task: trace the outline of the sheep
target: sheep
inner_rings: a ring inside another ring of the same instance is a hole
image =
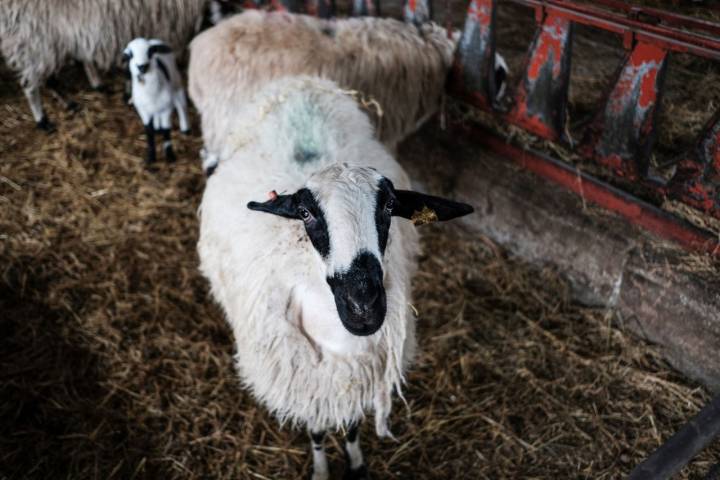
[[[207,0],[78,0],[68,1],[28,0],[1,0],[0,5],[0,50],[10,68],[17,73],[38,128],[49,130],[53,127],[43,110],[40,95],[40,87],[50,75],[60,70],[69,58],[81,61],[94,86],[99,86],[99,71],[106,71],[116,64],[125,45],[134,38],[142,36],[156,36],[164,39],[177,51],[181,50],[200,25]]]
[[[347,478],[365,478],[367,471],[357,439],[358,426],[366,413],[374,412],[376,433],[382,436],[391,435],[387,425],[394,390],[401,396],[404,373],[415,353],[415,320],[410,309],[410,282],[417,264],[418,235],[409,221],[390,221],[396,216],[419,223],[456,218],[474,211],[471,206],[411,191],[408,175],[376,137],[370,119],[348,92],[329,80],[305,75],[263,81],[244,104],[236,104],[236,114],[226,130],[227,154],[207,182],[200,208],[200,234],[198,244],[200,268],[233,330],[236,344],[236,367],[244,385],[283,423],[308,427],[314,459],[313,480],[327,479],[329,474],[322,444],[326,430],[346,429]]]
[[[278,12],[247,11],[231,17],[198,35],[191,43],[188,91],[202,118],[202,129],[206,148],[216,158],[220,157],[225,133],[223,128],[231,123],[236,106],[251,98],[259,85],[277,76],[303,74],[316,75],[333,80],[343,87],[357,92],[358,99],[374,113],[380,139],[391,149],[438,110],[459,33],[448,35],[446,30],[434,24],[411,25],[391,19],[369,17],[327,20]],[[499,98],[504,94],[507,66],[502,58],[496,55],[496,71],[499,76]]]
[[[219,155],[224,141],[224,127],[229,127],[237,106],[250,99],[263,83],[283,75],[316,75],[333,80],[343,88],[355,90],[360,101],[365,100],[368,108],[382,113],[381,119],[376,118],[380,138],[390,149],[438,110],[457,38],[448,38],[446,30],[431,23],[417,27],[395,20],[370,17],[328,20],[279,12],[248,11],[225,20],[195,37],[191,44],[188,91],[202,118],[202,129],[206,147]]]
[[[150,164],[155,162],[155,145],[154,136],[156,131],[161,132],[164,138],[163,148],[167,162],[175,161],[175,155],[172,149],[171,136],[171,116],[174,108],[178,112],[180,128],[183,133],[189,134],[186,99],[182,84],[182,79],[177,67],[171,48],[160,40],[152,39],[136,38],[129,43],[123,53],[132,79],[132,102],[142,120],[147,136],[148,146],[146,163]]]

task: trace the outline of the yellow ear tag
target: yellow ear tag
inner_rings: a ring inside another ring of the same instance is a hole
[[[411,220],[415,226],[417,226],[432,223],[438,221],[438,216],[434,210],[430,209],[426,206],[423,206],[423,209],[419,212],[415,210],[411,217]]]

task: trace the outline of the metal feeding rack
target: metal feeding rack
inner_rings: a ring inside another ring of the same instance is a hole
[[[494,102],[496,87],[493,72],[497,2],[493,0],[473,0],[469,8],[449,89],[451,93],[479,108],[494,112],[501,120],[548,140],[567,144],[583,157],[598,164],[619,178],[636,183],[660,196],[677,200],[716,218],[720,218],[720,109],[701,131],[694,147],[675,160],[675,172],[668,181],[651,174],[649,161],[657,134],[657,117],[665,86],[666,70],[670,53],[684,53],[720,62],[720,24],[713,23],[652,8],[633,7],[616,0],[597,0],[593,2],[615,10],[603,9],[566,0],[508,0],[534,9],[537,29],[529,49],[522,76],[515,90],[513,106],[508,112],[501,112]],[[474,135],[493,149],[540,175],[553,181],[661,236],[675,241],[688,248],[720,255],[720,244],[717,237],[572,166],[531,150],[512,147],[480,130]],[[574,24],[580,24],[621,35],[627,53],[593,119],[586,128],[578,145],[571,145],[567,133],[567,107]]]
[[[692,147],[671,162],[676,167],[668,179],[653,174],[650,163],[657,135],[657,118],[663,95],[670,53],[683,53],[713,61],[720,61],[720,24],[652,8],[636,7],[619,0],[593,0],[593,5],[567,0],[505,0],[534,9],[536,30],[525,60],[522,76],[512,92],[512,105],[508,110],[496,102],[495,52],[496,48],[497,0],[471,0],[448,84],[448,93],[473,106],[491,113],[501,122],[513,125],[544,139],[563,144],[586,160],[599,166],[609,176],[651,192],[656,196],[678,201],[720,220],[720,109],[710,118]],[[521,148],[480,127],[457,126],[457,131],[519,165],[660,236],[674,241],[689,249],[720,256],[720,239],[715,235],[572,165],[527,147]],[[574,145],[568,134],[567,113],[574,27],[576,23],[621,36],[626,54],[598,108]],[[630,474],[630,479],[667,479],[676,473],[720,433],[720,397],[717,397],[684,427]],[[270,8],[327,17],[335,15],[335,0],[271,0]],[[405,0],[403,12],[405,21],[417,24],[432,19],[432,0]],[[353,0],[353,15],[380,15],[380,0]],[[720,464],[710,469],[707,478],[720,478]],[[261,6],[252,0],[248,0],[248,9]]]

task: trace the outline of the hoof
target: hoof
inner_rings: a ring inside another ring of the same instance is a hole
[[[203,170],[205,171],[206,178],[209,178],[215,171],[217,167],[217,164],[205,168],[207,169]]]
[[[37,128],[46,132],[49,133],[56,131],[56,128],[54,123],[50,122],[46,116],[43,116],[40,121],[37,122],[36,125]]]
[[[343,476],[343,480],[370,480],[370,476],[366,465],[362,465],[356,469],[347,468]]]
[[[165,150],[165,159],[167,163],[172,163],[176,162],[177,159],[175,154],[173,150],[172,149],[169,149]]]
[[[93,90],[97,92],[105,94],[105,95],[109,95],[113,93],[112,89],[106,84],[102,84],[95,87],[92,87]]]
[[[187,130],[182,130],[181,132],[183,135],[190,136],[192,132],[192,130],[190,129],[185,129]]]
[[[67,111],[72,112],[74,113],[79,111],[80,109],[80,105],[75,101],[71,100],[67,102],[66,107]]]

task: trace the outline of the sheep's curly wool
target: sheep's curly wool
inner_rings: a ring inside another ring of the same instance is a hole
[[[392,148],[439,109],[457,38],[449,38],[446,30],[434,24],[425,24],[417,27],[393,19],[381,18],[320,19],[308,16],[273,12],[247,11],[230,18],[198,35],[191,44],[188,92],[202,116],[203,138],[210,151],[218,152],[225,142],[227,119],[233,117],[237,106],[247,101],[267,82],[285,76],[310,75],[332,80],[342,88],[354,90],[382,105],[383,119],[373,118],[377,125],[379,139]]]
[[[377,434],[390,435],[387,422],[391,409],[393,391],[401,392],[403,374],[415,351],[415,320],[410,309],[410,282],[416,266],[419,239],[410,221],[393,221],[383,262],[384,280],[387,297],[387,314],[381,330],[368,337],[352,337],[349,341],[353,351],[332,351],[308,335],[305,327],[314,320],[309,312],[322,312],[341,325],[325,277],[325,266],[307,238],[302,222],[254,212],[245,207],[249,200],[266,200],[269,191],[292,192],[310,182],[351,187],[365,175],[377,175],[376,170],[351,168],[335,162],[374,168],[400,188],[410,188],[408,176],[374,137],[370,121],[353,100],[330,81],[307,77],[276,80],[262,88],[254,101],[239,109],[228,144],[227,157],[208,181],[201,207],[201,227],[198,247],[202,272],[210,281],[212,294],[224,309],[235,335],[237,368],[243,383],[283,422],[306,425],[315,430],[336,429],[362,419],[366,412],[374,411]],[[316,153],[312,161],[299,162],[296,153],[298,148],[310,145]],[[298,128],[298,118],[302,118],[306,128]]]

